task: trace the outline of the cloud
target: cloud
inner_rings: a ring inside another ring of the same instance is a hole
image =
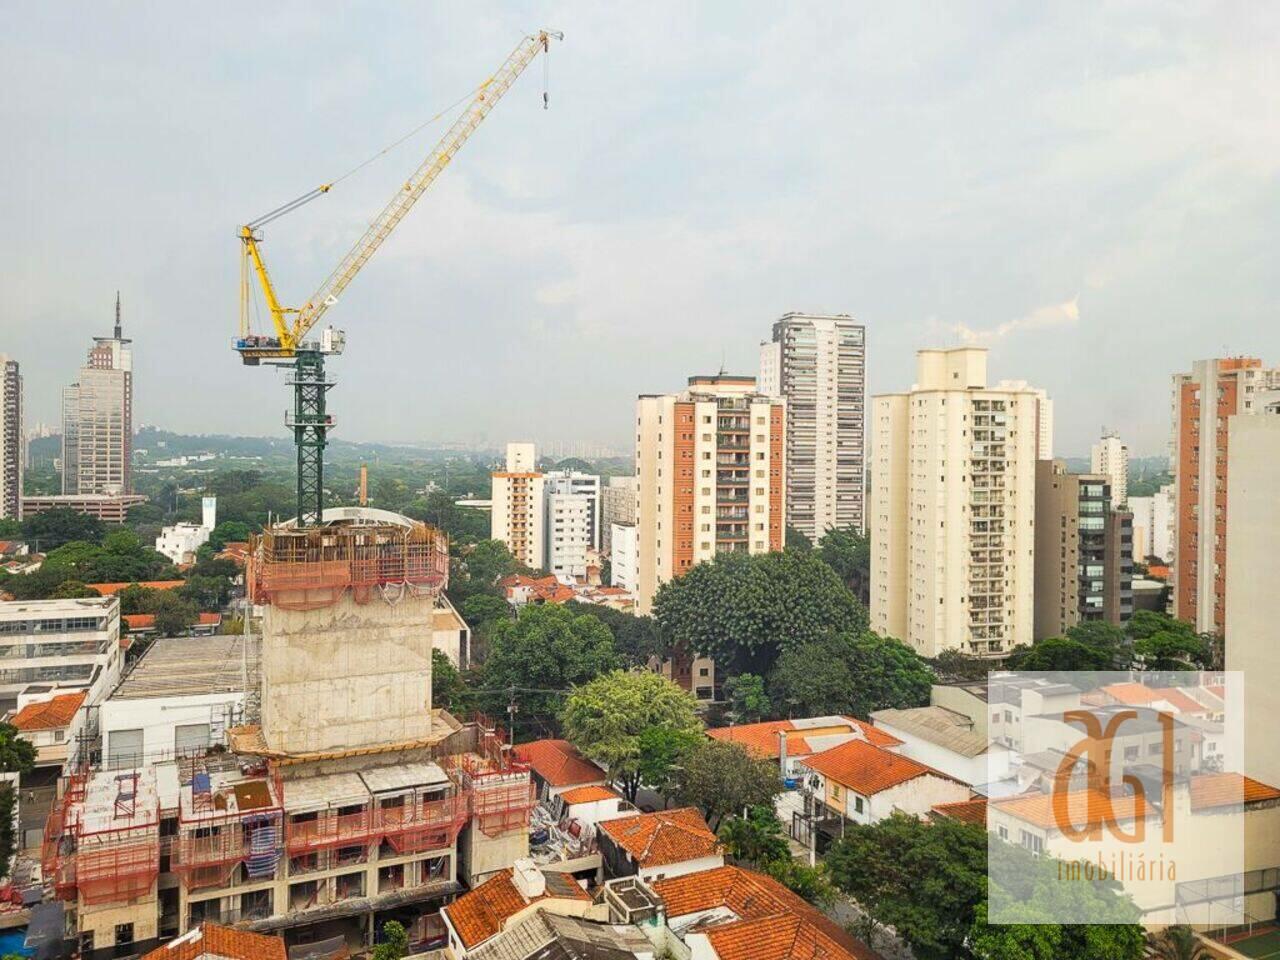
[[[951,330],[966,344],[984,345],[999,341],[1012,334],[1032,330],[1076,324],[1080,320],[1079,295],[1061,303],[1042,306],[1021,317],[1003,322],[994,328],[981,330],[974,329],[962,323],[952,325]]]

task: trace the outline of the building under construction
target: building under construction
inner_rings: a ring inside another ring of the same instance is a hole
[[[445,934],[438,910],[460,891],[526,855],[533,791],[528,769],[513,760],[501,731],[481,718],[463,723],[431,705],[431,644],[435,611],[447,577],[447,543],[438,531],[395,514],[363,508],[326,510],[323,524],[302,528],[275,526],[253,541],[246,580],[261,617],[261,634],[246,695],[245,721],[205,748],[177,738],[171,757],[139,759],[140,766],[78,762],[68,769],[46,829],[43,862],[46,885],[65,903],[67,935],[83,954],[104,957],[137,952],[206,920],[283,934],[291,944],[343,938],[353,948],[368,943],[388,918],[406,924],[413,942],[430,946]]]

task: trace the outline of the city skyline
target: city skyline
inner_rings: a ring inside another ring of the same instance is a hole
[[[1230,20],[1194,11],[1147,24],[1139,14],[1032,11],[977,18],[845,13],[834,29],[811,22],[803,11],[715,17],[711,6],[690,17],[670,6],[636,13],[575,8],[556,18],[568,37],[550,59],[551,110],[543,111],[537,82],[513,93],[425,207],[330,316],[349,332],[349,354],[333,366],[338,437],[391,443],[490,435],[497,446],[573,408],[578,436],[625,449],[631,397],[679,388],[689,370],[749,372],[771,324],[786,311],[848,312],[868,327],[868,394],[907,389],[914,350],[971,343],[991,346],[995,368],[1043,387],[1059,402],[1059,449],[1084,454],[1105,422],[1140,456],[1166,449],[1168,376],[1200,357],[1245,353],[1276,361],[1280,332],[1268,319],[1277,284],[1258,252],[1274,246],[1277,198],[1273,128],[1255,122],[1277,95],[1260,77],[1274,11],[1242,10]],[[36,10],[0,42],[0,76],[29,93],[0,107],[14,136],[0,207],[30,229],[5,240],[3,326],[25,340],[5,347],[23,360],[30,422],[55,419],[57,385],[77,363],[77,343],[108,321],[112,291],[121,286],[147,397],[137,419],[181,431],[281,436],[284,399],[268,379],[244,373],[227,347],[235,329],[235,224],[366,158],[483,77],[493,52],[539,22],[532,12],[385,16],[352,33],[339,18],[313,24],[285,61],[269,37],[293,26],[287,12],[268,14],[263,30],[244,38],[231,17],[163,12],[129,28],[91,7],[72,23]],[[425,148],[420,136],[310,209],[270,227],[266,241],[281,288],[301,300]],[[519,405],[475,403],[477,376],[519,393]],[[446,29],[451,39],[423,60],[421,38]],[[785,131],[822,122],[821,148]],[[403,424],[403,410],[423,411],[421,429]],[[91,79],[100,97],[74,96]],[[95,176],[81,175],[92,144]],[[260,110],[263,88],[280,109]],[[633,43],[656,29],[662,42]]]

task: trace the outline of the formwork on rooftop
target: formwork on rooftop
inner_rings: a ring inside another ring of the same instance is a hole
[[[448,757],[445,764],[450,776],[470,798],[470,812],[475,825],[488,836],[497,837],[518,829],[527,829],[531,812],[536,803],[536,791],[528,765],[515,760],[501,728],[482,715],[476,714],[477,735],[473,751]]]
[[[296,528],[281,526],[269,528],[251,540],[246,581],[252,599],[288,609],[309,610],[333,605],[348,590],[357,603],[367,603],[377,595],[392,602],[404,595],[435,596],[445,586],[448,569],[447,536],[429,525],[414,522],[405,524],[356,524]]]
[[[225,885],[234,871],[243,864],[247,875],[252,878],[266,878],[274,875],[283,851],[283,790],[280,773],[263,762],[259,762],[229,778],[219,776],[221,772],[192,767],[190,781],[183,784],[177,838],[173,848],[173,870],[178,873],[185,888],[190,890]]]
[[[51,882],[56,896],[70,901],[79,896],[87,905],[131,901],[149,893],[159,874],[159,803],[151,771],[102,772],[92,773],[82,766],[64,778],[62,796],[51,808],[46,824],[41,863],[46,880]]]

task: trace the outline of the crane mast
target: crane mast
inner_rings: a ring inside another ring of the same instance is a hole
[[[334,423],[326,408],[326,393],[334,384],[324,373],[325,355],[341,353],[345,342],[343,332],[327,328],[318,341],[306,337],[369,260],[538,54],[548,52],[551,39],[562,40],[563,34],[544,30],[524,38],[497,71],[478,87],[464,110],[317,290],[299,309],[282,306],[264,262],[261,247],[263,225],[330,191],[332,184],[323,184],[307,194],[241,227],[240,335],[234,346],[246,365],[268,364],[292,368],[288,382],[294,393],[293,409],[286,415],[286,425],[293,430],[297,454],[297,522],[301,527],[319,522],[323,508],[323,464],[328,432]],[[274,336],[254,335],[249,328],[250,276],[256,277],[274,328]]]

